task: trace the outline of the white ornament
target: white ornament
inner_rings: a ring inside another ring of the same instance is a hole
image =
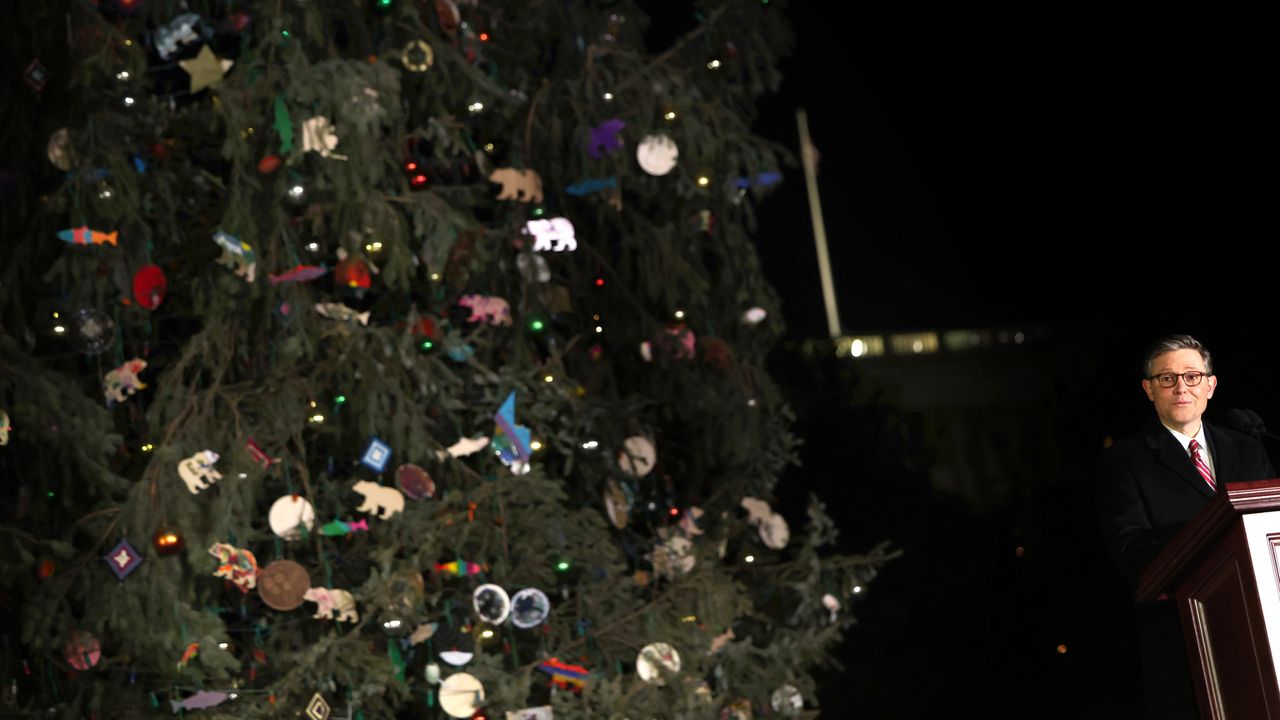
[[[340,141],[333,126],[325,116],[316,116],[303,122],[302,126],[303,134],[303,152],[318,152],[322,157],[339,160],[347,160],[347,157],[333,152]]]
[[[841,604],[837,598],[829,593],[822,596],[822,602],[825,608],[829,610],[830,614],[830,622],[835,623],[838,617],[838,612],[841,608]]]
[[[476,588],[473,594],[473,607],[478,617],[483,621],[496,625],[502,624],[509,616],[511,605],[510,597],[504,589],[495,584],[485,584]]]
[[[760,324],[767,316],[767,311],[759,307],[753,307],[744,312],[742,319],[745,324],[752,325]]]
[[[656,685],[664,685],[663,668],[671,672],[679,672],[681,665],[680,655],[670,644],[660,642],[647,645],[638,654],[636,662],[636,672],[644,682]]]
[[[656,546],[651,556],[651,560],[655,573],[665,578],[672,579],[690,572],[697,565],[692,541],[681,535],[676,535]]]
[[[651,472],[656,462],[656,449],[650,440],[642,436],[632,436],[625,441],[617,457],[618,464],[622,471],[634,477],[642,477]]]
[[[484,687],[478,679],[467,673],[459,672],[444,679],[439,692],[440,706],[449,716],[457,718],[468,718],[472,717],[484,701],[485,696]]]
[[[219,459],[220,455],[210,450],[205,450],[181,461],[178,465],[178,473],[192,494],[198,494],[200,490],[205,489],[223,477],[213,466]]]
[[[354,484],[353,489],[364,497],[362,504],[357,508],[358,512],[373,514],[380,519],[385,520],[403,511],[405,503],[403,494],[395,488],[379,485],[371,481],[361,480]]]
[[[312,618],[319,619],[333,619],[339,622],[345,622],[359,623],[359,615],[352,595],[346,590],[315,587],[306,589],[303,599],[317,603],[317,609]]]
[[[637,145],[637,160],[642,169],[649,174],[657,176],[667,175],[677,164],[679,151],[677,146],[671,138],[665,135],[648,135]]]
[[[315,518],[315,510],[309,501],[299,495],[285,495],[275,501],[269,511],[269,525],[275,534],[286,540],[292,541],[302,539],[303,535],[303,530],[308,531],[312,530]]]
[[[526,588],[517,592],[511,601],[512,609],[512,624],[521,629],[528,629],[543,623],[549,615],[551,607],[549,599],[544,592],[537,588]]]
[[[576,250],[577,246],[574,227],[571,221],[563,217],[530,220],[526,223],[523,233],[529,235],[533,235],[536,240],[532,250],[536,252],[551,251],[557,252]]]
[[[771,697],[771,706],[774,711],[786,717],[797,717],[804,706],[803,697],[794,685],[786,684],[774,691]]]
[[[463,438],[447,448],[446,450],[436,452],[437,458],[443,460],[448,457],[452,457],[456,458],[470,455],[483,449],[490,444],[490,439],[486,436],[482,436],[478,438]]]

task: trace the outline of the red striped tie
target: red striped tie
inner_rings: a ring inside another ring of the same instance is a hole
[[[1207,482],[1211,489],[1216,492],[1216,484],[1210,469],[1200,454],[1200,445],[1196,439],[1190,439],[1189,448],[1192,460],[1203,479]]]

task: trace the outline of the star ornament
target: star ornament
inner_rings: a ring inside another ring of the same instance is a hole
[[[191,76],[190,92],[194,93],[219,83],[225,74],[233,65],[235,61],[218,58],[206,44],[196,57],[179,61],[179,65]]]

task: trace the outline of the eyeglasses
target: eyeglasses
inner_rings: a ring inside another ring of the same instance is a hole
[[[1167,388],[1173,387],[1177,384],[1178,378],[1182,378],[1183,382],[1188,386],[1198,386],[1204,378],[1214,374],[1200,371],[1189,371],[1182,373],[1167,372],[1151,376],[1145,379],[1156,381],[1160,387]]]

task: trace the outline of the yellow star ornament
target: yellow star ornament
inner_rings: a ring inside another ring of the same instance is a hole
[[[197,56],[193,58],[179,61],[179,65],[191,76],[190,92],[195,93],[202,89],[215,85],[220,82],[224,74],[233,65],[235,61],[218,58],[206,44],[201,50]]]

